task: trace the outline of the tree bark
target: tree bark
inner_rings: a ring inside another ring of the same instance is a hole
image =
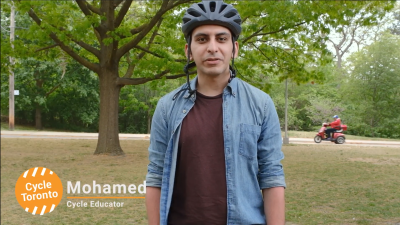
[[[118,63],[114,69],[102,69],[99,74],[100,96],[100,111],[99,128],[99,132],[98,141],[96,149],[94,153],[96,155],[100,154],[111,155],[125,155],[120,145],[119,138],[118,116],[119,98],[120,91],[122,86],[115,84],[118,77]]]

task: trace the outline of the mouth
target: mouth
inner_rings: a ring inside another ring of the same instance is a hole
[[[204,60],[205,62],[210,63],[217,63],[222,60],[219,58],[208,58]]]

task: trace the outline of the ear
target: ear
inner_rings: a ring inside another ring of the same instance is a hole
[[[234,44],[235,46],[235,54],[231,57],[233,58],[237,58],[238,56],[239,49],[239,45],[237,41],[236,40]]]
[[[186,42],[185,47],[185,55],[187,58],[188,49],[188,45]],[[190,58],[191,62],[193,60],[192,55],[191,53]]]

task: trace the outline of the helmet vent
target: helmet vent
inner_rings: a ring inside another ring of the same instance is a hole
[[[198,5],[205,13],[206,11],[203,4],[199,3]]]
[[[195,17],[199,17],[202,15],[198,12],[194,11],[187,12],[189,13],[189,14]]]
[[[210,1],[210,11],[213,12],[215,11],[215,8],[216,4],[213,0],[211,3]]]
[[[220,9],[219,12],[220,13],[228,6],[225,4],[223,4]]]
[[[236,13],[231,11],[232,12],[229,12],[223,16],[227,17],[225,18],[230,18],[236,15]]]

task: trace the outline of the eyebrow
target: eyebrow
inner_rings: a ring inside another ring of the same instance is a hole
[[[194,35],[194,37],[205,36],[211,36],[209,34],[203,33],[198,33]],[[219,36],[226,35],[230,36],[230,33],[226,32],[219,32],[221,33],[217,33],[216,36]]]

